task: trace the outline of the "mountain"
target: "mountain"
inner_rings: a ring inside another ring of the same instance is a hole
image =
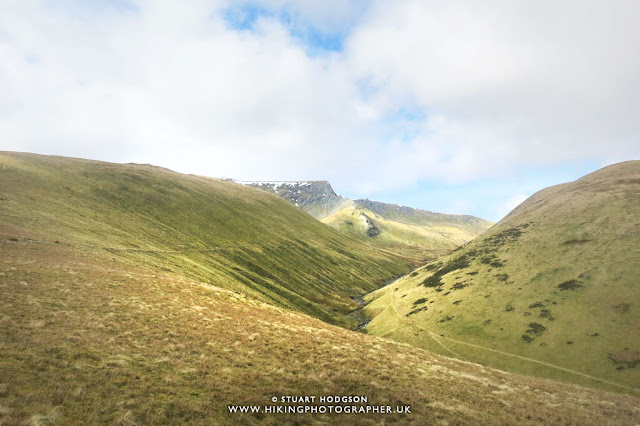
[[[330,325],[301,312],[307,309],[301,301],[315,290],[329,300],[343,293],[341,279],[354,286],[347,273],[374,281],[388,272],[373,261],[395,268],[395,263],[384,256],[374,257],[359,245],[274,196],[219,180],[183,175],[152,166],[120,165],[56,157],[1,153],[0,164],[0,424],[151,424],[374,424],[378,423],[419,424],[638,424],[638,398],[510,374],[442,356],[421,349]],[[303,403],[273,403],[271,398],[316,396],[315,406],[355,406],[366,411],[358,414],[316,414],[296,411]],[[230,405],[295,408],[289,413],[231,413]],[[317,403],[321,396],[366,396],[367,403]],[[375,413],[373,408],[408,406],[412,413]],[[289,288],[290,299],[284,303],[276,296]],[[321,313],[328,300],[315,300]]]
[[[348,206],[354,204],[351,200],[338,195],[327,181],[312,181],[290,182],[265,181],[261,182],[243,181],[233,180],[232,181],[278,195],[280,197],[288,201],[318,219],[323,219],[332,214],[339,211]]]
[[[640,383],[640,326],[640,161],[631,161],[607,167],[575,181],[541,190],[524,202],[486,233],[452,253],[369,295],[366,311],[374,318],[366,328],[369,333],[390,337],[441,353],[515,372],[555,378],[627,392],[638,391]]]
[[[385,252],[399,256],[417,266],[432,260],[471,240],[492,226],[492,222],[466,215],[455,215],[438,213],[364,199],[353,200],[337,195],[327,181],[291,182],[258,182],[236,181],[236,182],[275,194],[343,233]]]
[[[348,238],[277,197],[227,181],[181,174],[150,165],[116,164],[67,158],[0,152],[0,213],[3,219],[2,228],[7,238],[28,241],[38,247],[81,247],[115,264],[142,265],[243,293],[266,302],[312,315],[329,322],[354,327],[359,321],[346,315],[359,305],[351,298],[378,288],[384,282],[409,270],[407,262],[393,255],[373,251],[369,245]]]

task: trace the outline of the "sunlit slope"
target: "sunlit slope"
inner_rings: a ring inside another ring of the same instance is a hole
[[[413,347],[331,326],[311,317],[287,311],[201,281],[148,267],[139,267],[112,260],[111,254],[93,245],[84,246],[25,239],[16,228],[3,227],[0,248],[0,425],[37,424],[86,425],[90,424],[151,425],[184,424],[202,425],[223,424],[395,424],[637,424],[640,420],[639,399],[507,374],[439,356]],[[272,405],[271,398],[285,395],[302,396],[363,395],[372,406],[411,406],[411,414],[229,414],[228,405]]]
[[[421,221],[402,220],[401,215],[397,214],[391,219],[383,214],[379,214],[359,204],[360,200],[352,205],[323,219],[323,222],[337,229],[342,233],[370,244],[379,249],[402,256],[416,265],[421,265],[447,253],[453,249],[471,240],[490,227],[492,223],[475,218],[479,222],[471,224],[460,222],[455,220]],[[455,215],[440,215],[456,219]],[[374,203],[378,205],[392,206],[384,203]],[[372,235],[371,229],[375,230]]]
[[[548,188],[532,196],[485,234],[451,254],[412,273],[390,286],[373,293],[366,311],[375,317],[366,329],[370,332],[512,371],[599,385],[591,376],[622,385],[603,384],[611,389],[626,391],[640,384],[640,325],[640,162],[634,161],[610,166],[573,182]]]
[[[401,257],[416,266],[420,266],[471,240],[491,227],[493,223],[473,216],[445,214],[364,199],[352,200],[338,195],[327,181],[276,182],[258,182],[236,181],[278,196],[341,232],[368,244],[372,247]]]
[[[109,253],[114,262],[147,266],[241,292],[264,301],[310,314],[331,322],[347,325],[357,322],[343,315],[356,306],[350,297],[377,288],[386,280],[407,270],[406,263],[346,237],[275,196],[234,183],[178,173],[147,165],[124,165],[65,158],[3,152],[0,156],[0,230],[22,241],[31,241],[35,244],[80,247]]]

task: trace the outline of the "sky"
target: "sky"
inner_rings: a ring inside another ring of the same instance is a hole
[[[190,0],[186,1],[116,0],[25,0],[0,2],[0,149],[122,162],[148,163],[187,173],[244,180],[328,180],[339,194],[352,198],[366,198],[448,213],[469,214],[496,221],[539,189],[576,179],[608,164],[640,158],[640,2],[593,0],[478,1],[380,0]]]

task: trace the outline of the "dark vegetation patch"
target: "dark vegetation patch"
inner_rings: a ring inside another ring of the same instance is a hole
[[[570,345],[574,343],[573,341],[567,341],[566,343]]]
[[[424,298],[420,298],[413,302],[414,307],[415,306],[421,304],[422,304],[428,301],[428,299]]]
[[[419,272],[415,271],[416,272],[412,272],[410,275],[411,277],[415,277],[415,276],[419,275]]]
[[[618,369],[629,368],[635,368],[640,362],[640,353],[636,351],[632,351],[626,348],[624,350],[608,354],[608,358],[615,363],[619,364]]]
[[[535,339],[530,336],[526,334],[524,334],[520,337],[527,343],[530,343]]]
[[[425,267],[426,270],[431,271],[438,269],[442,267],[442,263],[440,262],[435,262],[430,264]]]
[[[537,301],[529,306],[530,309],[537,308],[543,308],[546,306],[541,302]]]
[[[480,262],[487,265],[497,268],[504,266],[504,261],[499,259],[498,258],[495,254],[490,253],[480,258]]]
[[[505,310],[506,312],[510,312],[515,310],[515,308],[514,307],[510,305],[506,305]]]
[[[422,285],[429,287],[438,287],[444,284],[442,283],[441,277],[451,272],[468,267],[470,264],[469,254],[465,254],[444,264],[439,262],[434,264],[428,265],[426,269],[432,271],[434,271],[432,275],[423,281]]]
[[[632,185],[636,185],[640,184],[640,179],[636,178],[631,178],[627,179],[618,179],[616,182],[616,184],[620,184],[624,185],[628,184]]]
[[[8,237],[8,241],[13,242],[19,242],[19,239],[15,237],[10,237],[9,239]]]
[[[563,245],[572,245],[583,244],[594,240],[588,239],[573,239],[571,240],[567,240],[560,244]]]
[[[453,305],[459,305],[462,301],[463,300],[458,300],[454,302],[453,301]]]
[[[494,235],[486,239],[485,243],[491,246],[495,251],[505,244],[514,242],[518,240],[522,234],[524,229],[528,228],[532,223],[530,222],[528,223],[522,224],[511,228],[505,229]]]
[[[485,322],[486,325],[490,325],[492,322],[492,320],[491,319],[487,319]]]
[[[566,291],[567,290],[575,290],[582,287],[582,286],[578,280],[573,279],[564,282],[558,285],[558,289]]]
[[[525,312],[524,311],[523,316],[528,316],[532,315],[531,312]]]
[[[349,220],[347,220],[344,222],[348,225],[353,226],[353,222]]]
[[[540,335],[547,330],[547,328],[541,324],[537,323],[529,323],[529,327],[530,327],[526,332],[531,334]]]
[[[423,306],[425,307],[417,308],[411,311],[407,314],[406,313],[406,317],[410,317],[408,316],[415,314],[419,312],[428,310],[428,308],[427,306]]]
[[[469,286],[471,284],[456,283],[452,286],[452,290],[457,290],[462,289]]]
[[[509,279],[509,275],[505,273],[501,274],[496,274],[495,276],[497,280],[501,282],[505,282]]]
[[[471,271],[473,272],[468,272],[467,275],[474,276],[472,275],[477,275],[478,273],[478,271]]]
[[[612,306],[615,311],[619,313],[624,313],[628,312],[631,306],[631,303],[620,303],[620,304]]]
[[[446,296],[450,294],[450,292],[447,292],[442,295],[445,296]]]
[[[455,316],[447,316],[449,315],[446,316],[439,321],[441,323],[448,321],[452,321],[454,317]]]
[[[551,321],[555,320],[555,319],[552,315],[551,311],[547,309],[542,309],[540,315],[538,315],[542,318],[546,318]]]

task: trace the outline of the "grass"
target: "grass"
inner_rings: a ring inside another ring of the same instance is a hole
[[[408,270],[410,264],[399,257],[374,251],[370,246],[346,237],[275,196],[237,184],[208,178],[181,174],[148,165],[123,165],[65,158],[12,153],[1,153],[0,158],[0,209],[3,227],[0,239],[2,245],[28,240],[74,247],[98,248],[110,255],[114,262],[123,262],[175,273],[249,295],[258,299],[315,316],[326,321],[347,326],[355,326],[356,322],[345,314],[358,306],[350,298],[378,288],[383,282]]]
[[[471,216],[444,214],[367,200],[351,200],[337,195],[327,181],[311,181],[301,185],[295,182],[279,183],[277,191],[267,183],[252,183],[251,186],[277,195],[302,209],[342,233],[369,245],[373,250],[391,253],[411,263],[415,266],[420,266],[447,253],[474,238],[489,228],[494,223]]]
[[[311,317],[270,305],[253,298],[184,276],[114,261],[104,250],[23,240],[4,246],[0,269],[0,410],[0,424],[54,424],[77,425],[105,423],[125,425],[146,424],[345,424],[540,424],[631,424],[640,420],[637,398],[518,376],[433,354],[418,348],[332,326]],[[284,395],[364,395],[372,405],[411,406],[411,414],[379,415],[229,414],[227,405],[271,405],[271,397]]]
[[[0,295],[0,424],[123,424],[345,424],[502,424],[565,423],[570,424],[637,423],[640,419],[637,398],[509,374],[463,361],[448,358],[411,346],[334,326],[304,313],[341,318],[339,306],[349,293],[365,290],[403,264],[390,256],[371,254],[361,243],[346,238],[275,197],[232,184],[182,175],[149,166],[121,165],[5,153],[0,158]],[[365,395],[373,405],[411,406],[411,414],[380,415],[230,414],[227,405],[269,405],[273,395]],[[613,356],[622,365],[635,364],[635,351],[626,350]],[[445,342],[452,351],[462,351],[452,342]]]
[[[383,209],[378,206],[396,206],[382,203],[368,202],[373,206],[377,206],[381,215],[358,204],[364,200],[358,200],[353,204],[321,220],[341,232],[370,246],[375,250],[396,254],[416,266],[420,266],[450,252],[453,249],[471,240],[491,226],[491,222],[471,217],[439,214],[414,209],[410,211],[421,212],[428,215],[420,220],[411,217],[407,218],[390,207]],[[367,235],[369,229],[364,218],[371,220],[377,229],[374,236]],[[385,214],[390,215],[393,219],[387,218]]]
[[[518,373],[535,375],[635,394],[640,390],[640,369],[613,361],[610,354],[628,350],[634,353],[640,351],[640,294],[638,287],[640,276],[640,230],[636,224],[640,213],[640,187],[635,183],[640,175],[640,162],[634,161],[611,166],[571,183],[548,188],[534,195],[489,231],[453,253],[370,295],[367,310],[373,319],[366,328],[367,332],[389,337],[450,355],[450,351],[433,341],[430,335],[416,330],[416,325],[439,335],[477,345],[471,346],[450,342],[449,349],[463,355],[464,359]],[[528,361],[524,357],[600,378],[600,382]],[[411,302],[419,297],[429,299],[429,309],[406,316],[415,309]],[[456,305],[450,299],[452,294],[463,303]],[[493,350],[499,350],[522,358],[499,354]],[[621,387],[604,382],[619,383]]]

